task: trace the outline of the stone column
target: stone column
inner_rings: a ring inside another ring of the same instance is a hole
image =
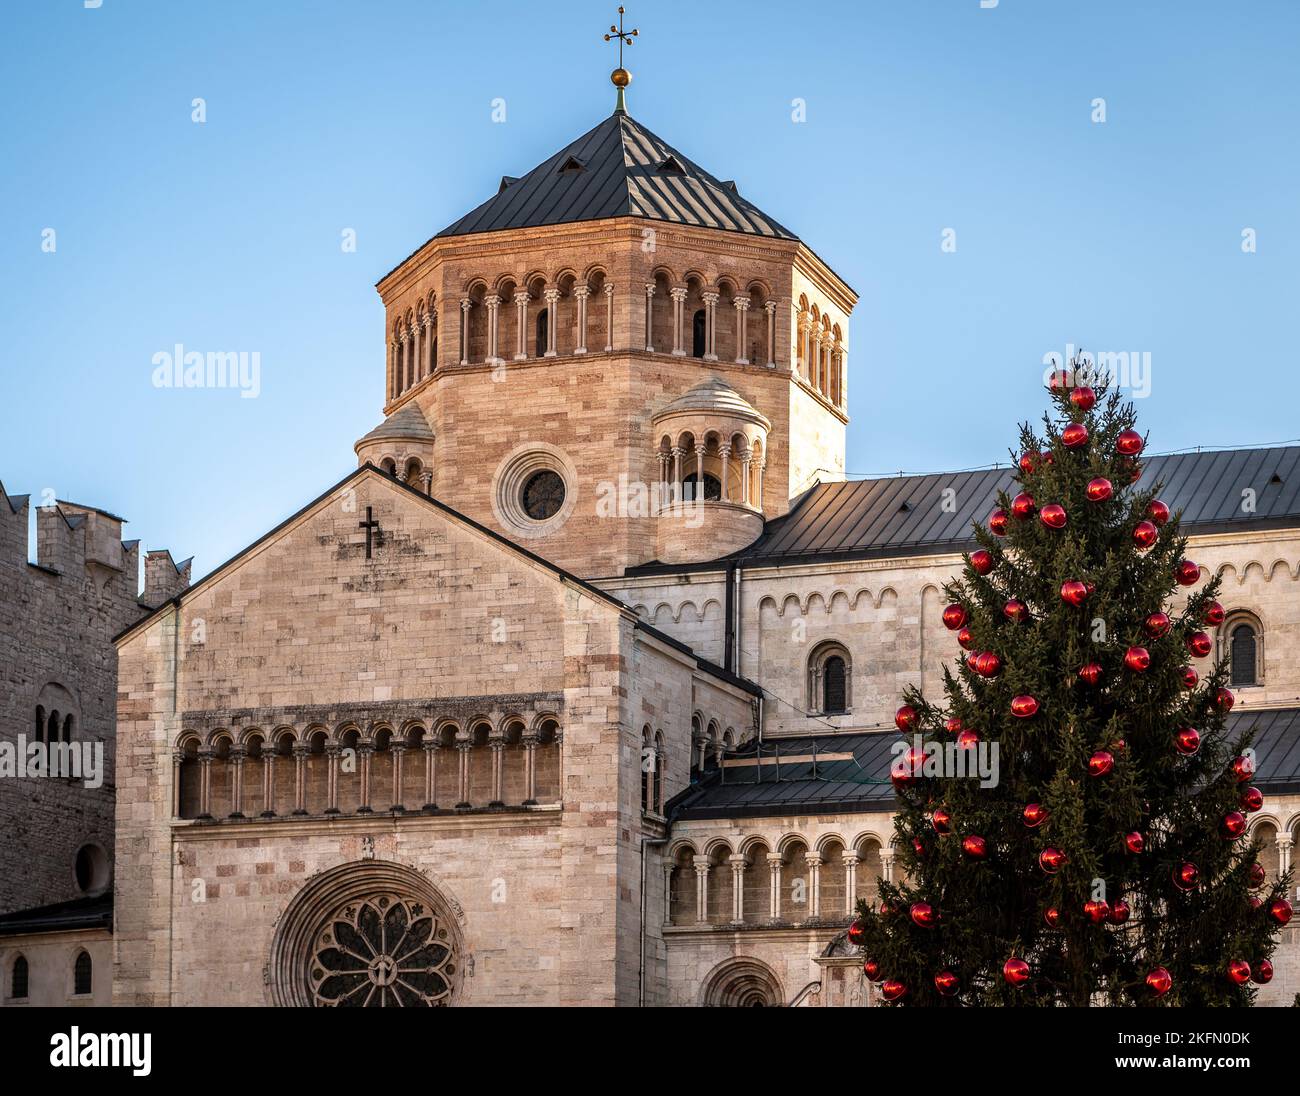
[[[496,364],[500,360],[498,356],[498,332],[499,306],[502,300],[497,294],[491,294],[484,299],[488,312],[488,342],[487,363]]]
[[[398,345],[396,341],[390,341],[388,345],[389,349],[389,399],[395,399],[398,393],[398,365],[399,361],[398,352]]]
[[[586,285],[575,286],[574,293],[577,303],[577,313],[578,329],[577,334],[578,346],[574,349],[574,354],[586,354],[588,350],[586,345],[588,300],[591,289]]]
[[[671,499],[675,502],[681,501],[682,492],[684,448],[678,445],[671,447],[672,467],[672,492]]]
[[[514,356],[515,360],[524,360],[527,356],[527,304],[529,299],[528,290],[520,288],[515,291],[512,299],[517,311],[517,329],[516,348]]]
[[[764,304],[767,317],[767,340],[766,367],[775,368],[775,316],[777,305],[775,301],[768,301]]]
[[[696,501],[701,502],[705,499],[704,482],[704,459],[706,448],[705,443],[701,441],[696,443],[695,450],[697,469],[697,482],[695,486],[695,493]]]
[[[524,805],[530,806],[536,804],[536,751],[538,744],[538,738],[536,733],[528,730],[523,737],[523,742],[525,749],[525,794]]]
[[[433,321],[431,313],[425,313],[422,320],[423,340],[423,361],[418,372],[426,377],[432,375],[436,368],[436,363],[433,357]]]
[[[646,295],[645,304],[645,351],[654,353],[652,323],[652,302],[655,291],[655,284],[651,282],[644,285]]]
[[[751,302],[748,296],[735,297],[733,302],[736,313],[737,347],[735,363],[745,365],[749,364],[746,327],[747,313]]]
[[[211,820],[212,816],[210,812],[211,790],[211,766],[214,758],[210,748],[202,748],[197,752],[200,764],[200,790],[198,819]]]
[[[781,880],[782,858],[779,853],[768,853],[767,858],[770,876],[769,912],[771,921],[779,921],[781,916]]]
[[[427,496],[431,496],[431,486],[433,475],[432,471],[426,469],[421,474],[421,483],[423,492]]]
[[[244,818],[242,809],[243,797],[243,768],[246,757],[246,749],[242,746],[233,746],[230,751],[229,760],[232,770],[232,808],[229,818]]]
[[[663,863],[664,902],[663,923],[666,926],[671,924],[672,890],[672,873],[674,866],[670,861]]]
[[[716,307],[720,297],[719,293],[710,291],[701,294],[706,307],[705,344],[705,352],[702,360],[709,361],[718,361],[716,350]]]
[[[1279,860],[1279,877],[1286,875],[1291,866],[1291,853],[1293,845],[1293,837],[1288,833],[1279,833],[1276,842]]]
[[[435,795],[437,764],[437,755],[440,744],[435,734],[431,731],[425,738],[422,746],[425,762],[425,797],[424,810],[433,810],[437,808]]]
[[[822,861],[819,854],[810,853],[805,856],[809,872],[808,896],[809,900],[809,917],[814,920],[820,918],[820,868]]]
[[[398,332],[399,347],[398,352],[397,385],[396,395],[400,395],[405,390],[406,360],[407,356],[406,351],[407,335],[405,327]]]
[[[822,332],[820,328],[814,327],[811,335],[813,344],[812,359],[815,363],[813,385],[820,392],[825,393],[823,349]]]
[[[753,452],[752,448],[746,448],[742,453],[742,504],[750,505],[751,483],[751,465]]]
[[[457,734],[456,746],[458,757],[458,801],[455,805],[459,808],[466,808],[472,805],[469,799],[469,772],[470,752],[473,746],[472,740]]]
[[[460,348],[460,362],[462,366],[469,364],[469,314],[473,302],[468,298],[464,298],[460,301],[461,313]]]
[[[261,757],[263,765],[263,795],[264,809],[261,813],[261,818],[274,818],[276,814],[274,804],[275,789],[274,776],[275,751],[273,744],[264,742],[262,748]]]
[[[356,813],[363,814],[374,813],[371,804],[372,797],[371,764],[374,751],[373,743],[360,743],[357,750],[359,759],[360,779],[360,786],[359,803]]]
[[[328,777],[327,781],[328,793],[328,804],[324,813],[329,814],[339,814],[338,799],[338,785],[339,763],[341,748],[338,743],[328,743],[325,749],[328,766]]]
[[[546,289],[544,294],[548,311],[547,336],[547,348],[543,356],[548,357],[558,356],[557,346],[558,320],[558,302],[561,292],[556,288]]]
[[[721,465],[720,488],[720,498],[724,501],[728,500],[729,461],[731,452],[731,444],[723,443],[719,448]]]
[[[764,456],[759,462],[758,486],[757,509],[761,512],[763,509],[763,475],[766,465],[766,460]]]
[[[733,854],[729,859],[733,875],[733,893],[734,901],[733,922],[738,924],[744,922],[743,901],[744,877],[747,864],[745,856],[738,854]]]
[[[673,343],[672,354],[676,356],[686,356],[687,352],[683,343],[683,330],[684,304],[688,291],[687,287],[672,287],[670,293],[673,303]]]
[[[394,738],[389,745],[392,752],[392,771],[393,775],[392,788],[391,810],[395,813],[404,813],[405,809],[403,801],[404,797],[403,779],[404,757],[407,747],[405,739]]]
[[[292,748],[292,753],[295,763],[295,805],[292,815],[301,816],[308,813],[305,807],[306,781],[306,767],[310,749],[309,745],[302,743],[295,743]]]
[[[702,865],[698,863],[694,864],[697,886],[697,914],[696,919],[698,923],[705,923],[708,919],[708,883],[710,867],[707,861]]]
[[[175,820],[181,817],[181,798],[182,768],[185,754],[180,750],[175,750],[172,755],[172,816]]]
[[[860,859],[855,853],[845,852],[841,855],[845,868],[846,892],[846,901],[844,913],[851,916],[854,912],[856,904],[856,874]]]
[[[494,731],[490,737],[489,744],[492,754],[492,791],[489,806],[496,807],[504,807],[502,795],[504,749],[505,745],[504,733]]]
[[[416,324],[412,323],[408,328],[408,336],[410,348],[407,375],[407,387],[412,387],[419,378],[419,354],[418,331]]]
[[[611,353],[614,348],[614,288],[612,284],[607,283],[604,288],[604,293],[606,300],[607,324],[607,341],[604,349],[604,353]]]
[[[881,878],[886,882],[893,883],[893,866],[895,854],[895,850],[891,848],[883,848],[880,853],[881,865]]]

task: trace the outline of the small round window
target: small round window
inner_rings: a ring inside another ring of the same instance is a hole
[[[92,894],[102,893],[110,883],[111,867],[107,854],[103,848],[97,844],[88,844],[81,847],[76,854],[74,865],[75,878],[78,887],[83,893]]]
[[[521,501],[525,514],[534,521],[544,521],[556,515],[563,505],[565,497],[565,486],[562,478],[556,471],[544,469],[530,476],[523,487]]]

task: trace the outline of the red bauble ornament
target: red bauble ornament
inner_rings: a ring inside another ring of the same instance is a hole
[[[1055,907],[1049,907],[1044,912],[1044,922],[1051,928],[1057,928],[1062,920],[1062,915],[1060,910]]]
[[[1188,756],[1196,753],[1199,748],[1201,736],[1195,728],[1182,728],[1176,733],[1174,741],[1177,751],[1181,754]]]
[[[1127,922],[1130,916],[1131,910],[1129,904],[1123,900],[1118,900],[1111,906],[1109,918],[1109,922],[1114,925],[1121,925]]]
[[[912,843],[915,853],[918,859],[924,859],[927,854],[926,848],[919,837],[914,837]]]
[[[1031,971],[1029,965],[1025,960],[1013,957],[1007,960],[1003,968],[1003,976],[1006,982],[1013,986],[1019,986],[1023,984],[1029,979]]]
[[[1169,616],[1163,612],[1156,612],[1149,615],[1144,622],[1144,629],[1150,638],[1160,638],[1167,634],[1172,626],[1172,622]]]
[[[1216,691],[1213,703],[1217,709],[1226,713],[1231,710],[1235,703],[1235,696],[1228,688],[1220,687]]]
[[[1109,479],[1102,477],[1098,477],[1089,481],[1086,487],[1086,496],[1089,501],[1094,502],[1106,501],[1113,496],[1113,485]]]
[[[996,652],[985,651],[976,656],[976,673],[983,677],[992,678],[997,676],[1001,673],[1003,666],[1001,658]]]
[[[1249,963],[1242,959],[1231,960],[1226,969],[1227,978],[1235,984],[1242,985],[1249,981],[1251,977],[1251,969]]]
[[[1264,885],[1267,879],[1266,871],[1262,864],[1258,862],[1253,862],[1248,871],[1248,877],[1250,884],[1254,887],[1260,887]]]
[[[1159,535],[1159,530],[1153,523],[1143,520],[1136,525],[1133,532],[1133,538],[1139,549],[1146,550],[1155,544]]]
[[[1249,813],[1254,813],[1258,811],[1262,808],[1264,801],[1264,797],[1258,788],[1254,787],[1249,787],[1240,796],[1239,803],[1243,810]]]
[[[1041,826],[1050,816],[1050,811],[1040,803],[1034,802],[1025,806],[1022,813],[1022,818],[1025,826],[1032,829]]]
[[[978,575],[983,576],[987,575],[993,569],[994,561],[992,554],[988,551],[984,549],[979,549],[969,555],[972,568]]]
[[[1050,847],[1043,850],[1039,856],[1039,866],[1046,874],[1055,874],[1067,861],[1065,854],[1056,848]]]
[[[990,514],[987,522],[989,528],[992,533],[998,536],[1005,536],[1009,522],[1009,516],[1007,511],[1002,508],[997,508]]]
[[[1222,836],[1231,840],[1239,836],[1245,831],[1247,824],[1246,816],[1238,811],[1229,811],[1222,820],[1220,828]]]
[[[1279,898],[1270,903],[1268,909],[1268,915],[1277,925],[1284,926],[1291,920],[1293,912],[1291,903],[1285,899]]]
[[[1087,445],[1089,438],[1087,427],[1080,423],[1071,423],[1062,431],[1061,438],[1062,442],[1066,448],[1073,450],[1081,448]]]
[[[880,981],[882,975],[879,963],[873,959],[868,959],[864,961],[863,968],[864,973],[868,980],[875,982]]]
[[[1187,648],[1192,655],[1199,658],[1207,656],[1211,652],[1213,645],[1211,638],[1204,631],[1197,631],[1188,636],[1186,642]]]
[[[1134,646],[1127,649],[1124,658],[1125,665],[1130,671],[1139,673],[1144,672],[1149,668],[1151,661],[1150,655],[1146,647]]]
[[[963,627],[958,632],[956,637],[958,643],[963,649],[970,650],[974,644],[974,639],[972,631],[969,627]]]
[[[1136,456],[1141,452],[1144,446],[1144,438],[1134,430],[1129,429],[1120,433],[1116,440],[1116,451],[1125,456]]]
[[[1169,972],[1164,967],[1157,967],[1146,975],[1145,982],[1153,997],[1158,998],[1165,996],[1172,987],[1172,978]]]
[[[960,985],[959,977],[951,971],[945,970],[934,975],[934,984],[937,992],[942,996],[948,997],[956,994]]]
[[[1026,452],[1019,457],[1018,465],[1022,473],[1026,475],[1032,474],[1037,468],[1042,460],[1042,453],[1035,450]]]
[[[932,825],[937,834],[945,836],[952,832],[952,822],[951,813],[945,808],[941,807],[935,809],[932,815]]]
[[[1070,396],[1071,403],[1079,410],[1086,412],[1092,409],[1096,403],[1096,393],[1091,387],[1081,386],[1072,390]]]
[[[1012,699],[1010,708],[1011,714],[1018,718],[1029,718],[1035,715],[1039,708],[1039,702],[1031,695],[1020,695]]]
[[[891,979],[882,983],[881,988],[881,994],[885,1001],[892,1002],[899,1000],[907,994],[907,986],[899,980]]]
[[[1110,913],[1110,908],[1107,902],[1103,900],[1090,900],[1084,903],[1084,915],[1094,924],[1101,924],[1108,920]]]
[[[971,859],[980,860],[985,859],[987,855],[987,844],[985,839],[978,835],[967,835],[962,842],[962,849],[964,854]]]
[[[1081,682],[1090,687],[1094,687],[1100,682],[1103,672],[1101,665],[1097,663],[1088,663],[1079,669],[1077,676]]]
[[[957,738],[957,746],[962,749],[972,749],[978,744],[980,740],[977,732],[972,729],[967,728],[962,730]]]
[[[1182,675],[1182,684],[1185,689],[1192,690],[1197,687],[1199,680],[1199,676],[1196,670],[1190,666],[1184,666],[1181,671]]]
[[[1073,379],[1072,375],[1064,370],[1054,370],[1049,379],[1047,386],[1050,392],[1054,395],[1063,393],[1069,390],[1073,384]]]
[[[950,733],[956,734],[962,730],[963,724],[960,718],[956,717],[951,717],[945,721],[945,729]]]
[[[1136,830],[1125,834],[1125,846],[1128,852],[1134,854],[1138,854],[1142,853],[1145,843],[1144,835]]]
[[[1170,514],[1168,506],[1158,499],[1153,499],[1148,504],[1146,510],[1146,516],[1158,526],[1162,526],[1169,520]]]
[[[936,920],[936,914],[932,906],[925,902],[913,902],[910,908],[910,916],[912,921],[920,927],[926,928],[933,927]]]
[[[1173,872],[1173,882],[1181,890],[1188,891],[1194,888],[1199,880],[1199,868],[1191,862],[1184,862]]]
[[[1032,516],[1036,508],[1036,502],[1030,494],[1021,492],[1012,501],[1012,515],[1019,520],[1025,520]]]
[[[1176,565],[1174,575],[1176,581],[1179,585],[1188,586],[1196,585],[1200,578],[1200,567],[1191,560],[1183,559]]]
[[[1252,756],[1244,755],[1239,755],[1231,762],[1231,768],[1238,783],[1248,782],[1255,773],[1255,763]]]
[[[1256,984],[1263,985],[1268,984],[1272,980],[1274,972],[1273,966],[1269,960],[1265,959],[1257,962],[1252,969],[1252,979]]]
[[[865,938],[865,926],[861,920],[855,919],[851,923],[847,931],[847,939],[850,944],[856,946],[860,946],[863,942]]]
[[[916,725],[917,719],[917,711],[910,705],[904,705],[897,709],[895,717],[895,723],[899,730],[906,732],[910,730]]]
[[[1079,580],[1069,580],[1062,584],[1060,591],[1062,599],[1075,607],[1081,606],[1086,601],[1089,592],[1087,583]]]
[[[1061,505],[1053,503],[1045,506],[1039,512],[1040,521],[1047,527],[1058,530],[1064,528],[1067,523],[1067,515],[1065,510]]]
[[[1108,751],[1103,750],[1095,752],[1089,759],[1088,764],[1089,776],[1100,777],[1106,775],[1112,771],[1114,764],[1114,756]]]
[[[1011,599],[1004,604],[1003,612],[1007,619],[1015,623],[1022,623],[1029,619],[1029,611],[1027,606],[1024,602],[1017,599]]]
[[[967,609],[962,605],[954,603],[949,605],[943,610],[942,619],[945,627],[949,630],[956,631],[966,624],[968,617]]]
[[[1226,616],[1226,612],[1221,604],[1216,601],[1212,601],[1204,606],[1202,612],[1202,619],[1206,625],[1217,626],[1223,623]]]

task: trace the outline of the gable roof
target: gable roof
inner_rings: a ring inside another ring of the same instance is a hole
[[[722,182],[626,114],[618,111],[518,179],[504,176],[497,194],[438,233],[436,238],[629,216],[794,241],[797,237],[740,195],[734,182]]]

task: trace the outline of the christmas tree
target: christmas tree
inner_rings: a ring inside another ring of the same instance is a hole
[[[1205,582],[1156,486],[1137,490],[1144,444],[1132,405],[1075,369],[1053,373],[1043,437],[1021,426],[1016,497],[1001,495],[958,579],[948,585],[943,621],[964,651],[954,671],[945,669],[943,705],[909,688],[895,719],[907,742],[891,773],[898,797],[894,882],[881,881],[879,906],[861,905],[848,939],[863,946],[866,972],[885,1001],[916,1005],[1247,1005],[1270,976],[1275,935],[1291,916],[1284,879],[1267,886],[1257,843],[1246,840],[1247,815],[1261,807],[1248,736],[1232,742],[1224,724],[1233,702],[1225,663],[1196,669],[1214,648],[1209,630],[1223,621],[1216,577]],[[995,779],[955,775],[962,760],[978,753],[995,764]]]

